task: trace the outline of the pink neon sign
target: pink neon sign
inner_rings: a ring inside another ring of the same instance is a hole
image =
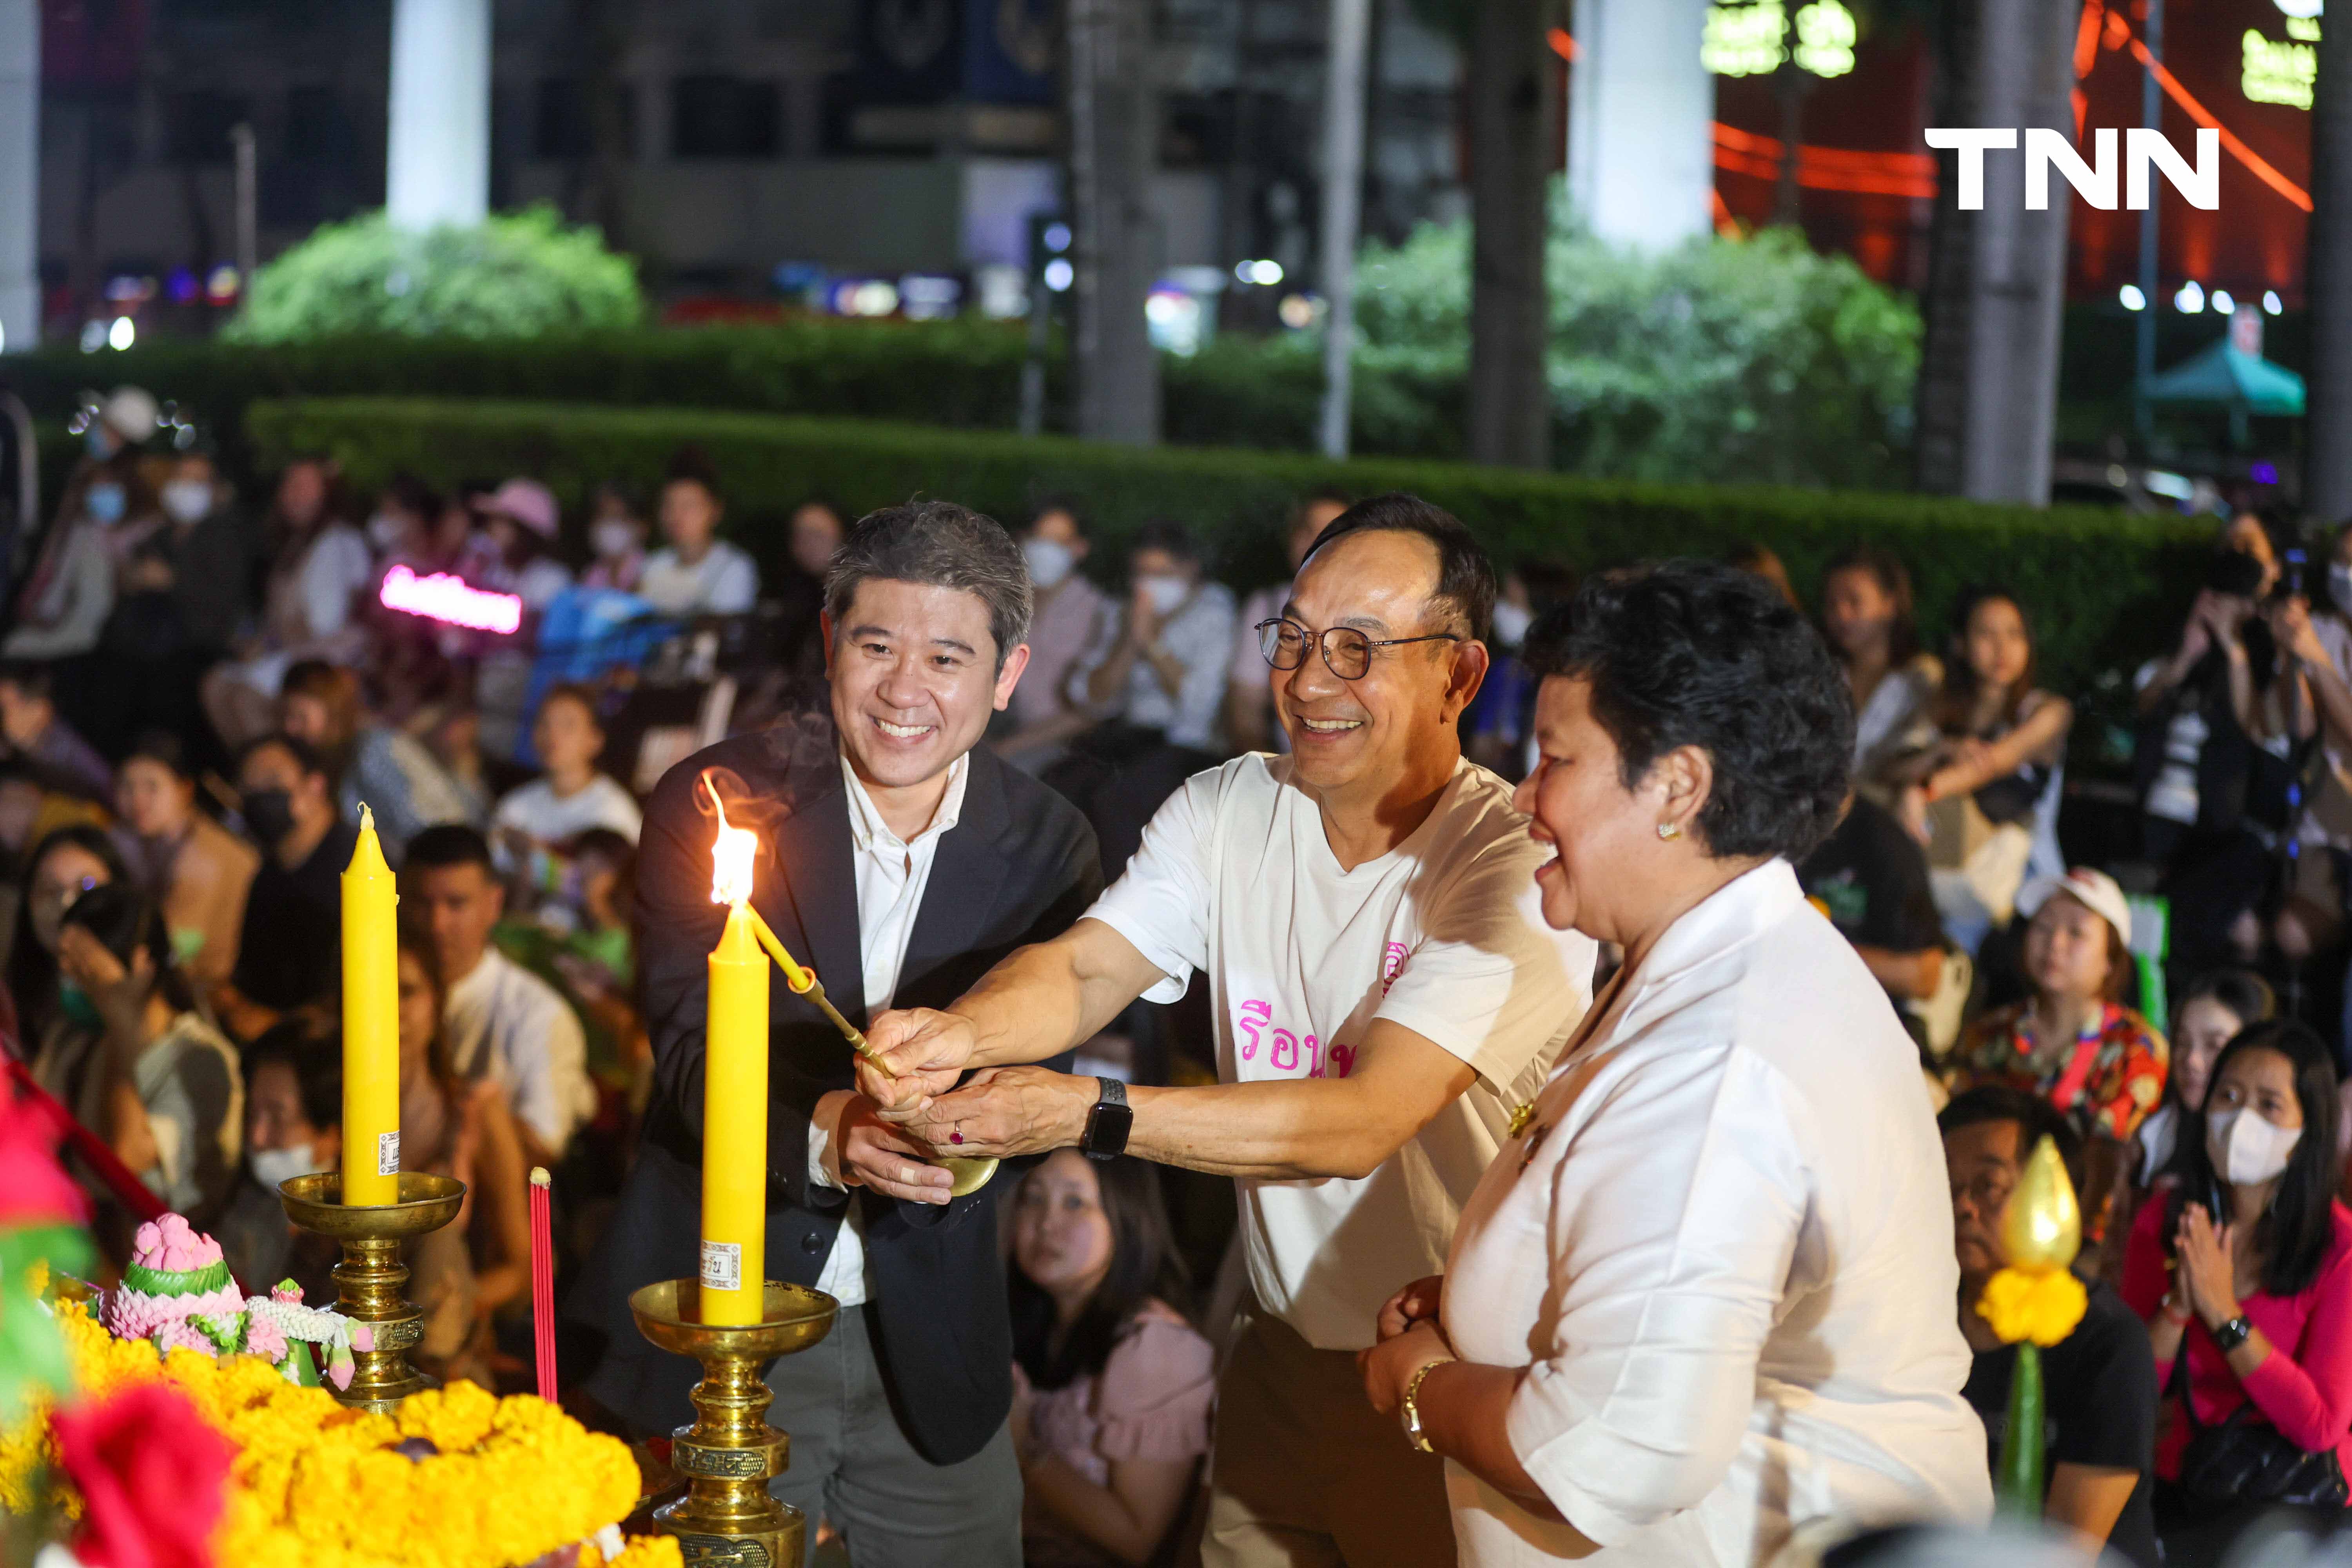
[[[509,634],[520,628],[523,605],[520,596],[474,588],[454,574],[440,572],[420,578],[405,564],[395,564],[385,574],[380,592],[380,602],[388,608],[466,628]]]

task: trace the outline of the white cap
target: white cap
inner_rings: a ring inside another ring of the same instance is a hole
[[[2018,913],[2029,919],[2054,894],[2063,893],[2073,898],[2108,921],[2128,947],[2131,937],[2132,919],[2128,900],[2116,880],[2106,873],[2086,867],[2074,867],[2063,877],[2040,877],[2025,882],[2015,901]]]
[[[154,435],[161,423],[161,411],[156,399],[144,389],[134,385],[124,385],[109,394],[99,405],[98,416],[104,423],[129,444],[137,445],[143,443]]]

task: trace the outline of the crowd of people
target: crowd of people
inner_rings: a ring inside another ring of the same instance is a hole
[[[1830,1505],[1864,1522],[1979,1514],[2016,1356],[1974,1309],[2004,1259],[2000,1218],[2032,1149],[2054,1142],[2082,1196],[2089,1312],[2044,1359],[2052,1432],[2047,1521],[2132,1563],[2204,1560],[2262,1509],[2342,1510],[2352,1432],[2352,1237],[2344,1100],[2352,886],[2352,529],[2309,551],[2274,519],[2232,518],[2178,637],[2137,674],[2128,830],[2078,847],[2065,772],[2077,704],[2041,681],[2027,605],[1981,585],[1923,628],[1902,559],[1860,546],[1799,589],[1767,550],[1630,577],[1532,560],[1498,574],[1456,521],[1411,498],[1300,497],[1283,531],[1292,581],[1224,584],[1207,538],[1171,520],[1133,533],[1115,591],[1081,504],[1047,498],[1013,531],[942,502],[849,519],[818,498],[792,511],[780,574],[727,539],[721,477],[688,449],[651,495],[606,483],[573,518],[530,475],[354,496],[329,457],[289,462],[257,512],[192,433],[130,387],[86,411],[87,454],[22,562],[0,639],[0,840],[8,1052],[152,1196],[219,1236],[239,1277],[331,1293],[331,1251],[286,1224],[275,1186],[340,1159],[340,879],[365,805],[400,875],[400,1096],[404,1162],[468,1183],[461,1220],[411,1249],[426,1371],[520,1386],[529,1322],[526,1172],[557,1173],[573,1396],[639,1435],[682,1420],[692,1372],[630,1332],[621,1287],[693,1273],[703,960],[711,944],[708,768],[777,811],[761,907],[896,1068],[857,1076],[824,1021],[779,992],[771,1268],[864,1310],[769,1374],[795,1447],[784,1494],[863,1561],[1096,1563],[1332,1562],[1721,1561]],[[1235,1179],[1241,1216],[1221,1258],[1180,1247],[1153,1162]],[[519,601],[507,634],[395,606],[400,572]],[[1008,1155],[1000,1190],[950,1200],[935,1153]],[[1734,643],[1771,677],[1770,703],[1692,679]],[[142,1205],[79,1163],[118,1255]],[[1938,1107],[1952,1229],[1913,1222],[1942,1206],[1925,1118]],[[1890,1282],[1878,1297],[1826,1289],[1858,1263]],[[1811,1497],[1773,1477],[1804,1455]]]

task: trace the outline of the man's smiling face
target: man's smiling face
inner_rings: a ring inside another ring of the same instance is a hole
[[[976,593],[893,579],[869,579],[860,583],[841,624],[828,626],[827,652],[834,717],[857,774],[870,785],[896,789],[918,784],[938,774],[981,740],[992,710],[1004,709],[1028,658],[1026,647],[1014,648],[1000,668],[987,605]]]

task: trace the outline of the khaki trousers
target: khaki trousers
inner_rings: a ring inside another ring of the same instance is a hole
[[[1396,1420],[1376,1415],[1365,1395],[1353,1352],[1315,1349],[1285,1322],[1260,1310],[1248,1317],[1220,1384],[1212,1471],[1213,1491],[1202,1552],[1203,1568],[1439,1568],[1457,1562],[1442,1459],[1412,1447]]]

